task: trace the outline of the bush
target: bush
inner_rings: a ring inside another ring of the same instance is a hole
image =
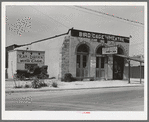
[[[70,81],[77,81],[77,78],[73,77],[71,78],[72,80]]]
[[[34,66],[34,72],[33,72],[35,76],[40,74],[41,72],[41,68],[38,66]]]
[[[49,86],[43,81],[41,81],[37,78],[35,78],[32,83],[32,88],[39,88]]]
[[[94,81],[94,78],[90,78],[90,81]]]
[[[37,74],[37,78],[42,79],[46,79],[50,76],[48,74],[44,74],[42,71],[38,76]]]
[[[40,81],[40,85],[41,87],[45,87],[48,86],[44,81]]]
[[[14,86],[14,88],[23,88],[22,84],[20,87],[20,85],[18,86]]]
[[[53,82],[52,85],[54,87],[58,87],[58,84],[55,82]]]
[[[26,84],[25,84],[24,88],[30,88],[30,85]]]
[[[35,78],[32,83],[32,88],[41,88],[40,82],[38,78]]]
[[[72,74],[70,73],[66,73],[64,76],[64,81],[67,82],[71,82],[72,80]]]
[[[48,79],[56,79],[56,77],[51,77]]]

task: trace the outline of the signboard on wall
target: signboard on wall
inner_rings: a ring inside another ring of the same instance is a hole
[[[79,30],[72,29],[71,32],[71,36],[78,37],[86,38],[93,39],[102,40],[115,41],[129,43],[129,37],[119,36],[107,34],[100,33],[90,32]]]
[[[102,48],[102,54],[117,54],[117,47],[115,46],[111,47]]]
[[[20,63],[27,63],[40,64],[44,64],[44,52],[39,51],[35,52],[37,51],[18,51],[17,54],[17,62]]]

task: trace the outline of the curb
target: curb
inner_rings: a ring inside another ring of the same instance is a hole
[[[16,90],[9,90],[11,91],[7,90],[6,89],[5,93],[14,93],[27,92],[32,92],[45,91],[58,91],[71,90],[76,90],[89,89],[96,89],[109,88],[115,88],[128,87],[144,87],[144,85],[134,85],[130,86],[115,86],[101,87],[96,87],[82,88],[72,88],[68,89],[70,88],[60,89],[55,89],[57,88],[53,89],[41,89],[27,90],[20,90],[14,91]]]

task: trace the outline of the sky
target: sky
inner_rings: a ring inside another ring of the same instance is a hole
[[[77,29],[94,32],[101,33],[124,36],[129,37],[131,34],[130,43],[130,51],[129,55],[135,55],[144,54],[144,25],[124,20],[98,13],[99,12],[103,12],[107,14],[120,17],[125,19],[132,20],[137,22],[144,23],[144,6],[132,5],[126,6],[100,5],[85,5],[79,6],[71,5],[6,5],[6,14],[5,16],[6,20],[5,24],[6,30],[6,46],[17,44],[19,45],[29,43],[35,41],[53,36],[60,34],[65,33],[71,28]],[[89,9],[96,11],[96,12],[80,8],[81,7]],[[16,30],[21,27],[18,31]]]

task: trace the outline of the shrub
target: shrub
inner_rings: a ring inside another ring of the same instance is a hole
[[[56,77],[51,77],[48,79],[56,79]]]
[[[30,88],[30,85],[26,84],[25,84],[24,88]]]
[[[41,73],[41,68],[38,66],[34,66],[34,74],[35,76]]]
[[[71,78],[72,80],[70,81],[77,81],[77,78],[73,77]]]
[[[94,81],[94,78],[90,78],[90,81]]]
[[[55,82],[53,82],[52,85],[54,87],[58,87],[58,84]]]
[[[37,78],[35,78],[32,83],[32,88],[39,88],[48,86],[44,81],[40,80]]]
[[[46,79],[50,76],[47,74],[45,74],[42,72],[36,76],[40,79]]]
[[[35,75],[40,79],[45,79],[49,78],[49,75],[47,73],[48,66],[46,65],[41,66],[43,67],[36,67],[36,69],[34,71]]]
[[[64,76],[64,81],[67,82],[71,82],[72,80],[72,74],[70,73],[66,73]]]
[[[44,81],[40,81],[40,85],[41,87],[45,87],[48,86]]]
[[[20,85],[18,86],[14,86],[14,88],[23,88],[22,84],[20,87]]]
[[[32,88],[40,88],[41,87],[40,82],[38,78],[35,78],[32,83]]]

